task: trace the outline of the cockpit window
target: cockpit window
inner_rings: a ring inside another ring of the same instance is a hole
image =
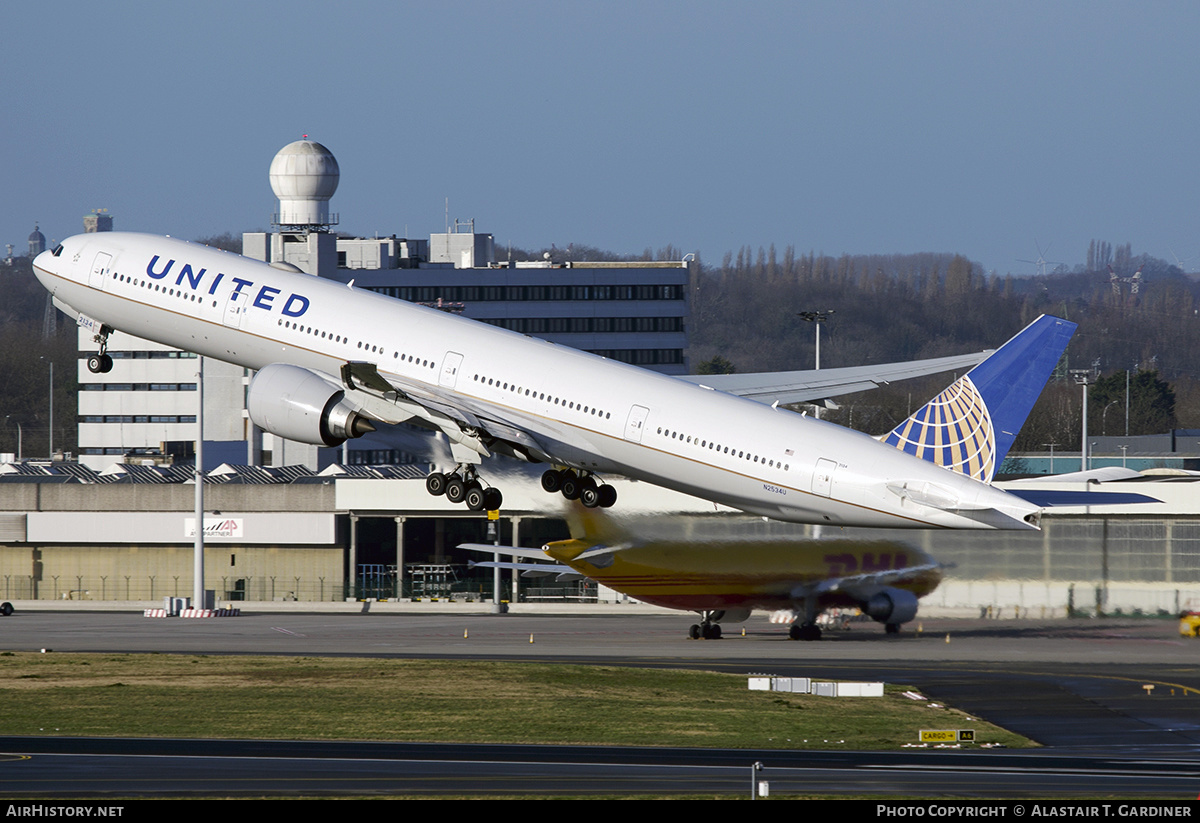
[[[60,256],[63,250],[63,244],[59,244],[52,250],[52,256],[56,257]]]

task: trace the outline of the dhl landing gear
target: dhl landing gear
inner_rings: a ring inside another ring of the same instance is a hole
[[[609,508],[615,504],[617,497],[615,488],[606,484],[598,484],[591,473],[580,475],[571,469],[556,470],[551,468],[543,474],[541,480],[542,488],[549,493],[560,492],[567,500],[579,500],[586,508]]]
[[[432,473],[426,477],[426,489],[431,495],[438,496],[445,495],[449,501],[456,504],[463,503],[472,511],[494,511],[501,507],[503,498],[499,489],[489,486],[485,488],[479,479],[474,467],[468,464],[460,464],[453,472],[445,474],[437,472]]]
[[[821,630],[816,622],[820,611],[818,607],[816,598],[811,596],[805,599],[803,616],[797,618],[789,628],[789,638],[793,640],[815,641],[821,639]]]
[[[708,611],[702,614],[702,622],[698,624],[694,624],[690,627],[688,635],[690,639],[695,640],[701,639],[718,640],[722,638],[722,632],[720,624],[714,621],[723,613],[719,612]]]
[[[796,640],[814,641],[821,639],[821,629],[814,623],[798,623],[792,624],[789,630],[789,639]]]

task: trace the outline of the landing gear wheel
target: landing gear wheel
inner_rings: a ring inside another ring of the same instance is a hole
[[[603,485],[598,488],[598,505],[602,508],[610,508],[615,504],[617,497],[617,493],[614,487],[609,485]]]
[[[591,478],[585,478],[580,481],[581,485],[579,497],[580,502],[587,508],[595,508],[600,504],[599,489]]]
[[[484,499],[484,509],[487,511],[495,511],[500,509],[502,504],[503,499],[502,494],[499,489],[493,488],[489,488],[483,491]]]
[[[455,474],[447,478],[445,490],[445,497],[452,503],[457,504],[463,502],[467,492],[466,485],[462,479]]]
[[[572,472],[563,479],[561,490],[563,497],[569,500],[579,500],[582,490],[581,479]]]
[[[714,623],[712,624],[705,624],[702,629],[704,639],[718,640],[721,639],[722,634],[721,625]]]
[[[560,491],[562,487],[563,478],[562,473],[557,470],[551,469],[544,472],[541,478],[541,483],[542,487],[546,492],[553,493]]]
[[[690,627],[688,635],[690,639],[695,640],[701,639],[702,635],[702,630],[699,624],[694,624]]]
[[[426,489],[428,493],[434,496],[440,496],[446,493],[448,481],[446,475],[436,472],[427,476],[426,481]]]
[[[793,624],[789,630],[789,639],[796,640],[812,641],[819,640],[821,636],[821,632],[819,627],[813,624]]]
[[[480,511],[484,510],[486,497],[483,488],[476,483],[470,483],[467,488],[464,500],[469,510],[476,511]]]
[[[106,373],[111,372],[113,365],[113,361],[111,356],[106,354],[97,354],[88,357],[87,366],[90,372],[95,373]]]
[[[885,624],[885,633],[894,635],[900,633],[901,624],[895,623],[889,623]]]
[[[13,613],[14,609],[10,602],[4,602],[0,604],[0,615],[5,616],[9,616]]]

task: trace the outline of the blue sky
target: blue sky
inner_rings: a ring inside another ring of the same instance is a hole
[[[51,1],[5,5],[0,69],[10,113],[0,134],[4,167],[0,241],[23,251],[35,220],[50,239],[78,233],[85,212],[107,207],[120,229],[186,237],[267,228],[276,205],[266,174],[275,151],[306,133],[338,157],[342,182],[331,203],[345,231],[424,237],[458,217],[519,246],[586,244],[625,253],[672,244],[714,263],[743,244],[840,253],[959,252],[1001,273],[1031,273],[1039,242],[1051,260],[1080,264],[1093,237],[1200,269],[1196,143],[1200,136],[1200,4],[1192,2],[637,2],[305,2],[107,3]]]

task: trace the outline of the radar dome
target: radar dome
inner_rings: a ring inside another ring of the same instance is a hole
[[[337,161],[331,152],[322,144],[306,139],[291,143],[279,151],[271,162],[269,174],[272,188],[279,200],[279,212],[277,222],[281,225],[325,226],[337,221],[329,219],[328,202],[337,189],[340,173]]]

